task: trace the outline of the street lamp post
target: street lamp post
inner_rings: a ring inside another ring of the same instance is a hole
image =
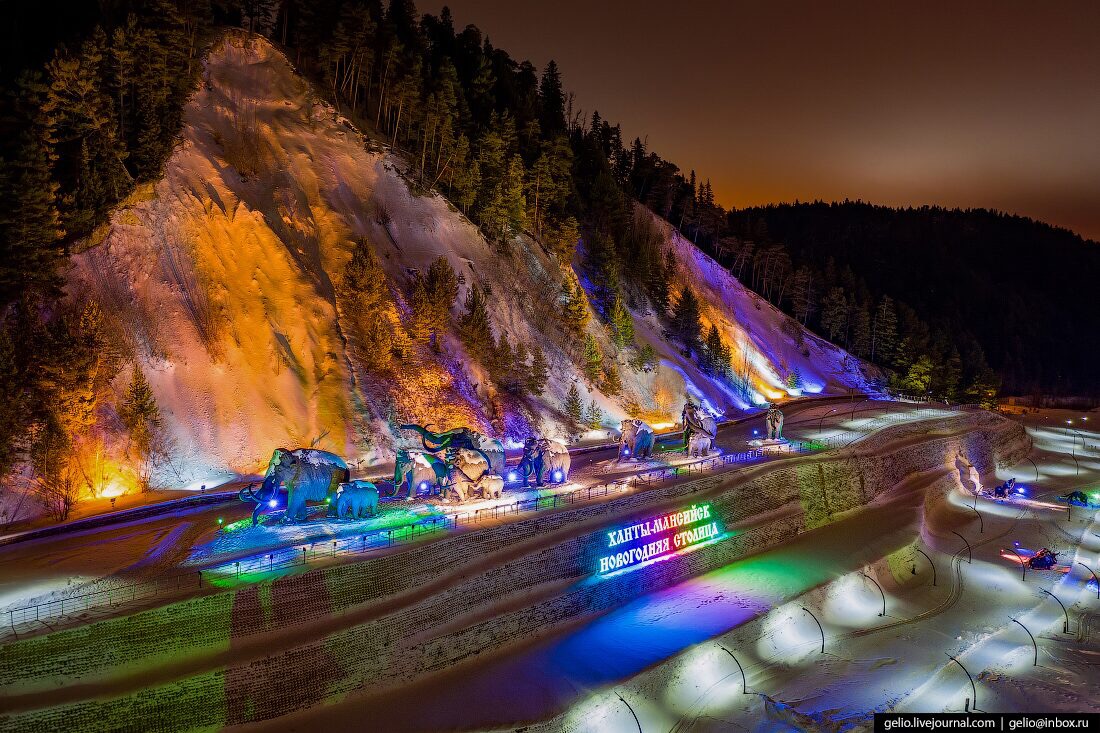
[[[1013,618],[1010,620],[1015,623],[1025,630],[1031,640],[1032,644],[1033,644],[1034,656],[1033,666],[1037,666],[1037,644],[1035,639],[1031,632],[1020,622],[1017,619]]]
[[[871,576],[864,572],[859,573],[866,579],[871,581],[879,591],[882,598],[883,609],[879,616],[884,618],[886,615],[886,597],[884,591],[877,581],[874,580]]]
[[[836,411],[837,408],[834,407],[827,412],[823,414],[819,421],[819,433],[821,433],[823,429],[823,420],[830,414]]]
[[[642,727],[638,718],[632,706],[624,699],[622,695],[617,692],[615,694],[622,703],[626,705],[632,716],[635,722],[637,727],[638,733],[643,733]]]
[[[932,583],[935,588],[936,586],[936,569],[934,563],[930,557],[923,551],[918,548],[914,547],[914,550],[919,553],[927,559],[931,567],[933,576]]]
[[[825,638],[822,625],[815,615],[811,611],[802,605],[801,609],[811,616],[817,625],[819,629],[821,636],[821,653],[823,654],[825,650]]]
[[[743,694],[747,695],[750,694],[747,689],[747,679],[743,667],[731,651],[724,646],[720,645],[718,646],[731,657],[739,669],[743,682]]]
[[[968,564],[972,564],[972,550],[970,545],[966,538],[957,532],[952,530],[951,533],[954,534],[962,540],[965,544],[968,551]]]
[[[968,671],[957,658],[949,654],[946,655],[961,668],[962,668],[968,679],[972,688],[974,708],[977,709],[976,688],[973,678]]]
[[[1040,588],[1040,591],[1054,599],[1062,609],[1064,614],[1064,620],[1063,633],[1068,634],[1069,632],[1069,622],[1068,611],[1062,602],[1052,593],[1046,589]]]

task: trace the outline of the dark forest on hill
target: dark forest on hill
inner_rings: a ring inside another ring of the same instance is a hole
[[[893,301],[897,335],[886,350],[873,353],[874,360],[905,375],[922,371],[921,358],[927,354],[933,371],[950,368],[959,358],[964,375],[980,349],[1001,380],[1004,394],[1096,395],[1097,330],[1090,315],[1100,264],[1100,246],[1068,231],[1026,218],[990,211],[928,207],[899,209],[854,202],[828,204],[819,202],[758,207],[730,212],[728,249],[717,254],[727,261],[758,257],[766,251],[793,275],[782,298],[771,283],[757,289],[796,317],[859,356],[871,357],[876,327],[882,323],[883,303]]]

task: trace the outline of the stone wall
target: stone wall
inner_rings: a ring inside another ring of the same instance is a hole
[[[601,612],[762,550],[861,506],[914,472],[948,465],[961,450],[982,473],[1026,455],[1028,443],[1021,427],[985,412],[888,428],[842,453],[812,455],[746,468],[547,513],[504,524],[439,537],[391,555],[313,571],[267,584],[184,602],[136,615],[0,647],[0,685],[11,691],[117,675],[138,668],[239,647],[260,632],[346,618],[347,622],[297,644],[293,637],[225,659],[225,670],[193,676],[120,697],[32,711],[0,721],[0,730],[91,729],[110,719],[123,731],[129,720],[143,720],[134,730],[167,730],[238,723],[278,716],[361,688],[399,685],[494,648],[526,640],[564,622]],[[706,500],[731,533],[728,539],[635,571],[601,579],[593,578],[604,529]]]

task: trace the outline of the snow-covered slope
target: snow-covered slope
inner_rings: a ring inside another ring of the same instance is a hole
[[[743,397],[713,383],[662,341],[655,318],[639,319],[638,334],[658,348],[664,360],[655,371],[634,373],[624,352],[617,355],[624,393],[611,400],[579,377],[574,358],[546,335],[545,324],[555,309],[563,268],[532,239],[516,238],[505,256],[443,198],[410,190],[401,160],[366,139],[317,97],[281,54],[264,40],[231,37],[210,51],[202,85],[185,109],[186,129],[162,179],[148,197],[116,212],[104,243],[74,258],[69,291],[99,299],[116,324],[120,339],[144,367],[175,439],[174,483],[212,482],[217,474],[257,471],[276,447],[316,444],[357,460],[384,460],[394,445],[391,420],[414,420],[445,428],[466,423],[502,437],[520,440],[532,428],[563,435],[561,408],[570,384],[576,382],[585,398],[601,404],[609,427],[627,414],[624,405],[656,422],[678,418],[686,393],[701,395],[719,412],[747,406]],[[467,289],[474,284],[491,285],[493,327],[513,343],[541,344],[551,364],[551,380],[542,396],[526,403],[501,394],[450,332],[442,337],[440,353],[424,350],[384,386],[372,383],[352,357],[339,290],[340,277],[358,241],[368,241],[385,271],[393,303],[392,328],[406,313],[404,298],[411,276],[441,255],[447,257],[462,282],[452,316],[458,318]],[[785,317],[741,288],[727,273],[673,233],[666,237],[681,263],[680,278],[692,282],[706,305],[704,315],[743,348],[761,396],[775,399],[785,374],[797,368],[810,391],[860,383],[858,372],[845,370],[846,355],[805,335],[803,348],[782,326]],[[594,321],[589,327],[609,355],[615,353],[604,328]]]
[[[715,323],[725,339],[734,344],[734,372],[749,373],[752,386],[750,400],[757,404],[802,394],[841,393],[848,387],[867,388],[866,365],[840,348],[816,336],[771,304],[744,286],[726,269],[696,247],[665,221],[655,218],[664,237],[666,249],[671,249],[678,264],[673,290],[677,291],[687,283],[703,304],[704,329]],[[796,372],[800,389],[790,388],[788,378]]]

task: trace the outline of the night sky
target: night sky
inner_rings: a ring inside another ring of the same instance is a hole
[[[509,0],[419,1],[420,11],[436,13],[449,4],[458,30],[473,22],[498,46],[541,67],[553,57],[586,115],[596,108],[606,120],[622,123],[626,141],[642,134],[658,154],[712,181],[720,203],[728,207],[780,201],[848,198],[893,205],[927,204],[994,208],[1038,218],[1100,241],[1100,2],[969,2],[962,6],[921,2],[769,3],[558,0],[550,4]]]

